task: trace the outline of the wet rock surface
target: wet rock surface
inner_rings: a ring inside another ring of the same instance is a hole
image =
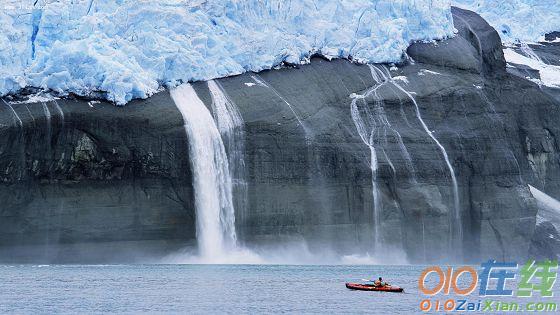
[[[0,194],[2,201],[0,208],[0,251],[2,260],[20,260],[43,258],[54,261],[77,258],[64,248],[76,243],[135,242],[194,238],[192,190],[187,141],[180,115],[167,94],[162,93],[148,100],[131,103],[129,108],[118,108],[110,104],[73,100],[62,100],[29,104],[1,104],[0,109],[0,132],[2,136],[0,148]],[[62,245],[62,249],[36,249],[36,245],[47,248]],[[101,256],[114,256],[116,252],[104,251]]]
[[[531,132],[539,134],[526,138],[525,143],[528,161],[535,177],[534,186],[555,199],[560,199],[558,177],[557,132],[548,128],[555,122],[547,122],[542,129],[532,128]],[[545,204],[538,203],[539,211],[537,217],[537,224],[530,250],[530,256],[545,259],[556,259],[560,256],[559,235],[560,227],[558,223],[560,208],[552,209]],[[560,67],[560,42],[554,42],[560,32],[553,32],[544,36],[547,42],[509,47],[519,54],[537,61],[544,67]],[[542,92],[560,104],[560,89],[544,85],[540,82],[542,78],[540,72],[528,66],[508,63],[507,72],[522,78],[534,81]]]
[[[413,44],[408,51],[410,59],[401,65],[356,65],[344,60],[313,59],[309,65],[219,79],[219,83],[238,108],[244,122],[246,175],[247,193],[246,207],[236,209],[236,225],[241,242],[254,243],[305,238],[311,250],[331,249],[344,254],[373,253],[374,223],[371,152],[359,135],[351,113],[352,98],[379,85],[372,73],[391,75],[388,81],[360,102],[360,111],[372,111],[372,137],[378,161],[375,181],[379,197],[382,242],[388,251],[403,251],[411,262],[431,262],[449,259],[478,262],[482,259],[525,259],[538,243],[541,253],[558,247],[544,244],[539,231],[548,226],[535,227],[538,206],[527,185],[533,185],[553,197],[560,198],[560,169],[558,147],[560,102],[537,85],[507,70],[498,34],[475,13],[453,9],[458,36],[443,42]],[[121,109],[110,104],[71,99],[28,104],[0,103],[0,246],[0,261],[64,261],[96,259],[78,249],[82,243],[99,249],[90,252],[113,252],[96,260],[112,260],[129,254],[131,247],[162,254],[191,243],[195,238],[195,209],[187,139],[181,116],[166,90],[149,99],[134,101]],[[430,132],[444,147],[457,178],[460,214],[463,237],[450,249],[453,228],[454,195],[450,172],[440,149],[421,124],[418,111]],[[206,81],[192,84],[200,98],[210,109],[212,101]]]

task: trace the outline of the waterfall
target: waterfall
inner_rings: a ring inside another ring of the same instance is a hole
[[[64,120],[64,113],[62,109],[56,100],[54,100],[54,102],[55,106],[59,113],[60,117],[62,121],[63,124]]]
[[[270,85],[262,78],[257,74],[251,76],[254,81],[260,86],[265,87],[269,89],[281,100],[286,104],[295,117],[299,124],[302,128],[303,129],[305,134],[306,140],[309,144],[312,135],[310,131],[307,127],[294,109],[292,105],[277,91],[274,87]]]
[[[378,88],[392,81],[390,74],[385,72],[373,65],[367,65],[369,66],[372,77],[378,86],[370,91],[365,97],[372,93],[374,94],[374,98],[379,105],[380,109],[380,113],[379,118],[384,127],[384,133],[385,131],[384,140],[387,146],[387,142],[386,133],[388,129],[395,135],[400,149],[405,159],[405,162],[407,169],[411,176],[413,182],[416,182],[416,171],[413,165],[411,156],[408,150],[405,145],[401,135],[391,124],[388,119],[383,106],[384,105],[382,101],[379,97],[377,91]],[[402,113],[404,121],[409,125],[408,121],[405,116],[403,111]]]
[[[2,99],[2,100],[10,109],[13,115],[14,121],[15,124],[21,128],[23,128],[23,123],[21,119],[17,113],[14,109],[11,104]]]
[[[382,204],[377,183],[378,167],[378,161],[377,152],[375,146],[380,142],[376,140],[380,134],[380,129],[383,128],[383,134],[386,135],[386,129],[388,121],[385,115],[382,102],[379,98],[376,91],[380,87],[386,82],[379,77],[376,72],[372,69],[372,76],[376,84],[361,95],[353,94],[349,96],[352,98],[351,107],[351,116],[359,135],[361,139],[370,151],[370,167],[372,175],[373,216],[374,222],[374,252],[380,252],[382,244],[381,229],[381,218]],[[370,110],[365,99],[374,93],[374,113]],[[393,169],[394,167],[382,147],[381,151]],[[362,111],[358,106],[358,101],[362,102]]]
[[[390,72],[385,68],[381,69],[373,65],[369,65],[370,71],[375,84],[363,94],[353,94],[349,96],[352,98],[351,108],[352,118],[362,141],[369,147],[371,154],[371,164],[373,188],[374,208],[374,226],[375,230],[374,241],[377,249],[381,245],[380,222],[380,214],[382,210],[382,205],[377,185],[377,178],[378,162],[375,146],[384,142],[375,140],[380,137],[382,127],[385,145],[387,144],[386,135],[387,129],[393,132],[397,138],[397,141],[406,161],[407,168],[412,177],[413,181],[416,183],[415,172],[410,155],[405,145],[399,132],[391,126],[388,120],[383,107],[383,102],[378,94],[378,89],[389,83],[406,95],[411,100],[415,107],[416,116],[424,130],[437,146],[442,154],[450,173],[453,189],[453,212],[450,216],[450,246],[455,245],[461,253],[460,248],[463,236],[460,208],[458,185],[455,173],[450,161],[447,153],[444,147],[428,128],[421,115],[419,107],[413,95],[400,86],[391,76]],[[366,100],[364,100],[373,95],[374,103],[374,114],[369,109]],[[362,111],[366,119],[364,120],[358,106],[358,101],[362,101],[364,109]],[[386,156],[383,147],[381,147],[382,153]],[[386,158],[389,164],[391,164],[390,160]]]
[[[45,115],[46,119],[47,134],[47,138],[49,151],[47,156],[49,157],[51,156],[50,151],[51,136],[52,134],[51,117],[52,117],[49,109],[46,103],[42,102],[41,104],[42,104],[43,111]]]
[[[256,83],[261,86],[271,89],[273,93],[285,103],[294,115],[298,122],[302,127],[302,128],[306,129],[301,119],[294,109],[292,105],[273,87],[270,85],[263,79],[257,74],[251,76]]]
[[[46,120],[46,135],[47,153],[47,157],[52,158],[52,144],[51,146],[52,138],[52,117],[49,109],[46,103],[42,102],[42,106],[43,110]],[[51,165],[50,161],[48,165],[49,179],[53,178],[52,177]]]
[[[352,101],[351,110],[351,115],[359,135],[362,140],[370,150],[370,167],[372,175],[372,184],[373,206],[374,228],[374,247],[375,251],[379,251],[381,242],[380,223],[381,202],[379,196],[377,184],[377,178],[378,162],[376,150],[374,144],[374,140],[373,136],[375,131],[375,126],[368,132],[364,122],[360,115],[356,102],[356,98]]]
[[[434,142],[441,152],[443,156],[450,173],[453,188],[454,204],[453,213],[450,217],[450,246],[455,246],[459,253],[461,252],[461,246],[463,237],[462,224],[460,209],[458,185],[455,172],[452,166],[448,155],[444,147],[428,128],[421,115],[419,107],[415,99],[410,92],[407,91],[392,79],[390,81],[393,85],[407,96],[411,100],[415,107],[415,113],[424,130]]]
[[[405,162],[407,169],[411,176],[414,183],[416,182],[416,171],[413,165],[411,156],[403,141],[401,134],[394,128],[392,126],[388,120],[386,115],[383,111],[383,115],[380,118],[385,126],[391,130],[395,134],[400,149],[405,159]],[[385,145],[388,145],[387,141],[386,134],[385,135]],[[385,133],[387,129],[385,127]],[[388,162],[389,160],[388,156],[387,158]],[[394,167],[393,168],[394,171]]]
[[[384,146],[388,146],[387,131],[392,132],[396,138],[400,149],[405,159],[407,169],[414,183],[416,182],[416,172],[412,163],[412,159],[399,132],[392,126],[387,117],[384,107],[384,103],[377,93],[378,89],[392,81],[390,75],[384,72],[373,65],[369,65],[371,76],[376,84],[370,88],[363,94],[352,94],[351,113],[355,126],[361,139],[368,147],[370,151],[370,166],[372,174],[372,185],[374,228],[374,243],[377,252],[383,246],[381,230],[381,214],[383,206],[377,182],[378,168],[378,160],[376,146],[379,146],[380,151],[387,162],[393,173],[396,177],[396,170],[391,160],[385,151]],[[373,96],[373,111],[372,111],[365,98]],[[359,101],[362,105],[362,109],[358,108]]]
[[[47,122],[48,123],[50,124],[51,120],[51,114],[49,109],[48,108],[46,103],[42,102],[41,104],[43,109],[43,111],[45,115]]]
[[[246,171],[244,158],[245,142],[244,122],[240,113],[236,105],[229,97],[219,82],[212,80],[207,83],[212,100],[212,112],[218,128],[224,142],[229,164],[230,175],[232,182],[233,199],[236,212],[241,222],[245,222],[247,215],[247,201],[248,195],[246,177]]]
[[[232,199],[232,184],[226,152],[219,130],[209,111],[200,99],[190,84],[184,84],[171,90],[171,96],[182,115],[184,120],[189,143],[189,156],[192,169],[195,198],[196,218],[196,233],[200,256],[210,260],[223,258],[227,250],[236,246],[236,237],[234,209]]]

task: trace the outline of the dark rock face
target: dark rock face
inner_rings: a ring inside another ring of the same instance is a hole
[[[538,44],[516,45],[512,49],[521,55],[525,55],[524,50],[529,50],[540,59],[542,63],[553,66],[560,66],[560,42],[542,42]],[[535,70],[527,66],[510,63],[508,69],[507,67],[508,72],[523,78],[533,79],[540,79],[540,72]],[[547,94],[560,102],[560,89],[556,88],[552,88],[545,86],[541,86],[541,89]]]
[[[529,164],[536,178],[533,186],[552,197],[556,199],[560,198],[558,178],[558,157],[557,152],[558,144],[555,131],[548,128],[556,123],[546,118],[542,131],[532,127],[532,132],[539,134],[526,139],[525,143]],[[554,259],[560,256],[560,226],[558,222],[560,215],[558,209],[550,209],[546,204],[538,203],[539,211],[537,217],[537,224],[530,250],[530,255],[534,257]],[[522,55],[532,54],[540,63],[552,66],[560,66],[560,42],[543,42],[538,44],[518,45],[509,48]],[[538,82],[542,78],[539,72],[527,66],[510,63],[507,70],[511,74]],[[542,92],[560,103],[560,89],[549,87],[545,85],[538,85]],[[549,41],[554,40],[558,32],[554,32],[547,35],[545,39]]]
[[[556,31],[545,35],[545,40],[548,41],[553,41],[559,38],[560,38],[560,31]]]
[[[497,32],[485,21],[478,15],[473,12],[453,7],[452,10],[455,26],[458,31],[458,35],[467,41],[475,48],[478,53],[478,59],[481,65],[481,69],[484,75],[491,75],[502,71],[505,67],[505,60],[503,56],[501,41]]]
[[[535,230],[530,249],[529,256],[539,260],[557,260],[559,256],[558,253],[560,253],[560,235],[556,227],[549,222],[543,222],[545,223],[538,224]]]
[[[377,69],[388,71],[394,80],[376,89],[377,97],[367,96],[359,109],[386,116],[387,124],[378,125],[374,143],[378,160],[376,182],[380,199],[382,242],[393,250],[403,250],[411,262],[443,261],[452,255],[458,259],[478,262],[482,259],[526,259],[532,241],[540,242],[534,228],[538,207],[527,185],[533,185],[553,197],[560,198],[560,170],[558,145],[560,108],[557,100],[534,84],[507,71],[498,34],[475,13],[453,9],[458,37],[435,44],[416,43],[407,50],[412,61],[396,67],[376,65]],[[0,261],[41,260],[60,261],[117,259],[117,252],[130,256],[132,246],[162,253],[195,241],[194,197],[187,140],[181,117],[167,91],[146,100],[134,101],[122,109],[103,102],[89,106],[87,101],[73,100],[31,104],[0,104],[0,198]],[[265,81],[268,86],[256,84],[252,73],[218,80],[238,108],[244,121],[247,208],[235,213],[241,241],[248,243],[305,238],[312,250],[333,249],[343,254],[372,252],[374,229],[371,151],[360,137],[351,114],[352,95],[361,95],[377,84],[369,67],[342,60],[328,61],[316,58],[309,65],[259,73],[257,79]],[[415,99],[420,113],[431,133],[444,147],[457,178],[462,229],[462,253],[448,249],[454,200],[451,176],[440,149],[424,129],[411,96]],[[212,102],[206,82],[193,83],[199,97],[210,108]],[[100,249],[89,256],[79,249],[84,243]]]
[[[0,122],[2,138],[0,148],[0,194],[2,202],[0,214],[0,251],[2,260],[46,259],[55,261],[75,258],[71,253],[67,255],[65,248],[77,243],[132,242],[162,240],[169,241],[194,238],[193,211],[193,199],[187,142],[180,114],[167,94],[163,92],[151,99],[132,103],[125,109],[102,103],[90,105],[86,101],[64,100],[44,103],[7,105],[3,101],[0,110]],[[114,256],[114,252],[106,252],[102,254],[96,253],[91,257]],[[33,245],[42,245],[46,250],[39,250]],[[47,249],[56,245],[61,248]]]

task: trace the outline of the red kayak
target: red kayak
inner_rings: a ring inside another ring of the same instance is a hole
[[[392,286],[377,287],[370,284],[362,284],[350,283],[346,283],[346,287],[353,290],[372,291],[393,292],[403,292],[404,290],[403,288]]]

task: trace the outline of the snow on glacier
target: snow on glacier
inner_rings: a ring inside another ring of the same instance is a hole
[[[509,47],[504,49],[504,56],[507,61],[511,63],[518,64],[526,65],[534,69],[539,71],[540,79],[529,79],[532,81],[540,85],[544,85],[550,87],[556,88],[560,88],[560,66],[551,65],[543,62],[543,60],[533,53],[526,56],[516,52],[513,48]]]
[[[536,55],[526,43],[535,43],[544,40],[544,35],[554,31],[560,31],[560,0],[452,0],[453,5],[477,12],[492,26],[497,30],[506,46],[519,45],[523,54],[518,53],[512,47],[504,48],[504,56],[509,63],[522,64],[539,71],[540,79],[531,80],[538,84],[560,89],[560,67],[547,64]]]
[[[527,42],[536,42],[542,40],[544,34],[556,31],[560,31],[560,0],[452,0],[453,5],[476,12],[488,21],[488,23],[496,29],[504,42],[514,42],[518,41]]]
[[[60,94],[100,95],[118,104],[123,104],[134,98],[147,98],[163,86],[168,87],[175,86],[182,82],[204,80],[272,68],[284,62],[293,63],[306,63],[314,53],[330,58],[349,58],[361,62],[394,62],[400,60],[411,41],[439,39],[452,36],[454,31],[449,0],[163,0],[159,1],[131,0],[102,1],[86,0],[0,0],[0,96],[17,92],[26,86],[55,91]]]

